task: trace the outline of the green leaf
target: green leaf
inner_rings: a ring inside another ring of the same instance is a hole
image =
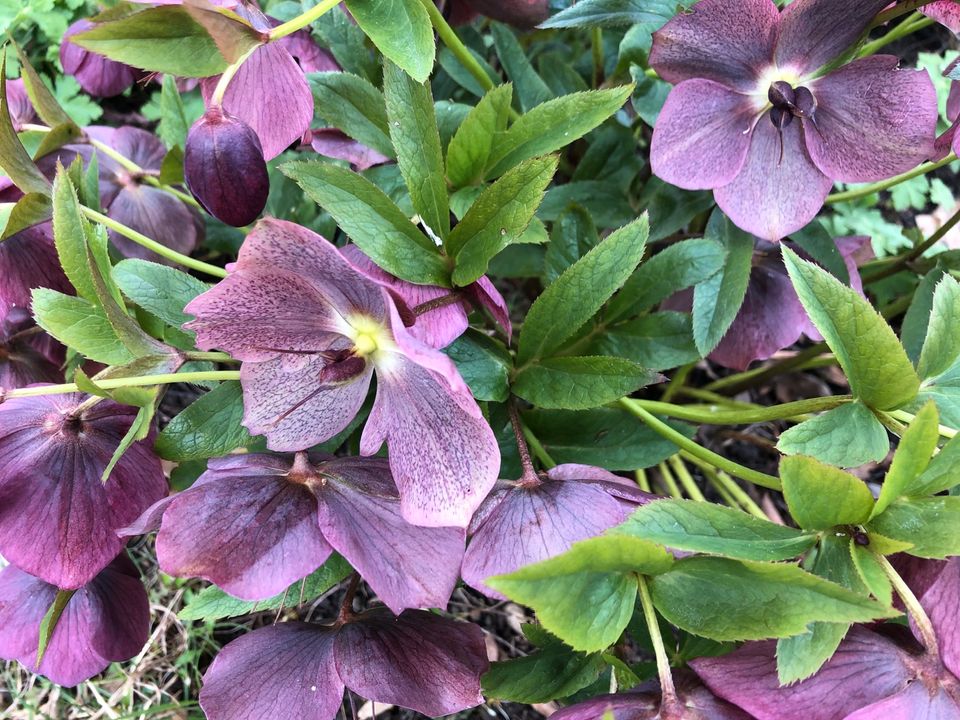
[[[914,293],[912,301],[903,319],[901,326],[901,340],[911,360],[916,365],[919,360],[920,355],[927,331],[933,306],[933,296],[937,286],[946,273],[938,266],[932,269],[923,277]]]
[[[906,494],[915,481],[926,469],[937,446],[939,438],[939,416],[934,403],[930,400],[917,414],[904,433],[895,453],[889,470],[884,479],[878,498],[870,518],[878,516],[896,499]]]
[[[525,51],[509,28],[499,23],[492,23],[490,29],[496,51],[504,70],[514,85],[522,110],[527,113],[534,107],[554,97],[550,89],[532,66]]]
[[[512,359],[510,354],[502,344],[474,329],[470,329],[442,351],[453,360],[476,400],[483,401],[505,402],[509,395],[509,375],[512,369]]]
[[[318,162],[294,162],[281,166],[281,171],[296,182],[311,199],[327,210],[344,232],[379,266],[391,274],[417,284],[431,284],[450,287],[449,271],[444,260],[433,245],[383,192],[367,179],[346,169]]]
[[[101,234],[98,242],[91,225],[81,214],[79,202],[75,188],[63,167],[59,165],[53,186],[52,211],[54,240],[60,262],[65,274],[80,296],[94,303],[98,303],[98,297],[87,259],[88,242],[92,241],[96,242],[95,251],[101,265],[109,267],[109,261],[107,251],[106,236]]]
[[[726,258],[720,271],[694,287],[692,314],[694,340],[701,355],[706,356],[718,345],[735,319],[745,298],[752,268],[754,241],[752,236],[733,225],[727,217],[718,210],[713,213],[704,237],[719,241],[726,251]]]
[[[9,212],[0,237],[0,242],[25,229],[51,219],[52,213],[51,198],[45,194],[31,192],[24,195],[12,205],[8,205]]]
[[[160,119],[156,132],[168,148],[176,146],[184,147],[189,126],[183,102],[174,77],[170,75],[164,75],[160,97]]]
[[[596,681],[605,666],[603,658],[597,653],[582,653],[574,651],[548,634],[548,641],[527,656],[491,664],[489,671],[481,677],[484,697],[488,698],[528,704],[545,702],[572,694]]]
[[[562,214],[554,224],[546,251],[543,284],[548,285],[555,281],[563,272],[599,243],[599,236],[595,225],[590,215],[582,206],[574,204]]]
[[[551,153],[578,139],[596,127],[622,107],[631,94],[633,86],[629,85],[608,89],[575,93],[545,102],[523,115],[498,139],[491,156],[486,177],[497,177],[526,159]]]
[[[133,360],[133,356],[121,343],[102,309],[82,298],[69,296],[43,287],[32,290],[32,310],[39,326],[61,342],[90,359],[108,365],[123,365]]]
[[[642,258],[649,230],[647,216],[643,215],[636,221],[613,233],[571,266],[539,296],[531,307],[523,324],[519,339],[518,362],[525,363],[533,359],[550,355],[592,318],[614,293],[627,281]]]
[[[456,257],[456,266],[453,272],[453,282],[459,286],[469,285],[485,273],[491,259],[510,244],[517,241],[530,223],[557,168],[558,158],[553,155],[525,161],[507,172],[491,185],[485,188],[450,234],[446,247],[449,254]]]
[[[622,358],[599,356],[586,356],[568,357],[546,358],[525,367],[517,374],[513,387],[514,394],[541,408],[577,410],[597,407],[614,401],[658,379],[659,375],[631,361]]]
[[[818,621],[841,623],[861,622],[897,616],[897,612],[861,595],[788,564],[761,563],[712,557],[692,557],[677,561],[670,570],[649,580],[652,598],[657,609],[669,622],[688,632],[718,641],[748,640],[787,637],[804,633],[810,623]]]
[[[40,119],[51,128],[59,126],[72,126],[72,130],[79,134],[79,130],[73,121],[61,107],[47,86],[41,79],[18,43],[12,42],[20,62],[21,76],[27,93]]]
[[[913,479],[903,490],[904,495],[916,496],[931,495],[951,489],[960,483],[960,436],[956,436],[947,442],[937,455],[930,460],[929,464],[919,477]]]
[[[726,251],[718,241],[705,238],[696,238],[676,242],[645,261],[625,284],[622,292],[611,304],[605,317],[610,322],[647,310],[678,291],[705,281],[722,270],[726,257]]]
[[[388,157],[396,157],[391,140],[384,96],[375,86],[361,77],[345,72],[323,72],[307,74],[315,102],[316,113],[328,123],[359,142],[368,146]]]
[[[185,77],[206,77],[222,73],[228,64],[211,35],[182,6],[162,6],[148,9],[114,20],[97,24],[91,29],[71,37],[72,42],[86,49],[120,62],[150,71]]]
[[[206,30],[227,62],[232,64],[247,56],[252,50],[264,44],[261,33],[252,26],[251,22],[229,9],[195,2],[185,2],[182,6],[185,11]]]
[[[589,653],[602,650],[617,641],[632,616],[637,592],[637,573],[654,575],[668,571],[674,558],[663,548],[642,540],[625,536],[601,536],[573,544],[570,550],[558,556],[525,567],[512,573],[488,578],[486,583],[516,601],[532,607],[544,627],[576,650]]]
[[[324,564],[305,578],[292,584],[282,593],[268,599],[257,601],[246,601],[233,597],[214,585],[208,586],[190,600],[177,615],[183,621],[198,620],[211,621],[279,608],[296,606],[303,602],[308,602],[325,593],[346,578],[352,571],[350,565],[339,555],[333,554]]]
[[[854,566],[862,583],[883,604],[890,605],[893,600],[893,594],[892,585],[884,570],[878,561],[876,555],[869,549],[858,544],[851,538],[849,542],[849,547]]]
[[[412,205],[425,224],[439,237],[445,238],[450,234],[449,203],[444,176],[444,163],[432,94],[428,86],[415,80],[387,60],[384,65],[384,94],[391,138],[397,155],[397,161],[410,195]]]
[[[654,176],[645,182],[643,189],[636,201],[639,207],[646,207],[651,217],[651,242],[664,239],[690,225],[697,216],[712,209],[714,205],[713,194],[708,191],[687,191],[665,182]]]
[[[36,193],[49,196],[51,191],[51,185],[35,164],[21,142],[12,124],[7,98],[6,82],[0,82],[0,167],[18,189],[25,193]],[[6,53],[0,65],[0,78],[6,78]]]
[[[429,15],[419,0],[345,0],[346,7],[361,28],[383,55],[401,68],[418,82],[426,82],[434,66],[435,50],[433,31]]]
[[[858,478],[837,468],[823,463],[814,458],[798,455],[783,458],[780,463],[780,475],[787,504],[793,518],[801,528],[820,530],[828,529],[840,525],[856,525],[867,521],[874,506],[874,499],[867,485]]]
[[[893,540],[913,544],[908,553],[919,557],[940,559],[960,554],[960,533],[956,532],[960,524],[960,496],[937,496],[926,498],[900,499],[895,501],[881,514],[869,521],[868,529]]]
[[[803,680],[816,673],[835,652],[851,626],[847,623],[836,623],[816,622],[804,633],[785,638],[781,638],[777,641],[776,654],[778,678],[782,686]]]
[[[928,378],[940,375],[950,369],[960,356],[960,333],[956,332],[960,319],[960,284],[949,275],[943,275],[934,292],[926,335],[918,361],[917,371],[921,378]]]
[[[870,409],[860,402],[846,403],[794,426],[781,434],[776,447],[783,453],[789,455],[808,455],[828,464],[843,467],[856,467],[869,462],[879,462],[886,457],[889,447],[886,429]]]
[[[655,23],[659,25],[673,17],[680,8],[681,12],[684,5],[692,4],[687,0],[680,2],[676,0],[578,0],[580,1],[554,15],[538,26],[542,28],[556,28],[618,26],[626,27],[639,23]]]
[[[584,411],[546,410],[537,409],[524,413],[524,421],[554,460],[560,463],[576,463],[592,465],[615,471],[633,470],[653,466],[678,452],[679,448],[673,443],[663,438],[644,424],[635,422],[630,414],[619,408],[597,408]],[[670,426],[685,436],[692,438],[695,430],[689,425],[675,421],[665,420]]]
[[[630,358],[644,366],[656,370],[670,369],[698,360],[701,356],[694,343],[690,313],[664,311],[645,315],[628,322],[614,325],[598,336],[588,348],[589,352]]]
[[[849,271],[843,256],[838,247],[834,235],[829,232],[819,220],[814,220],[802,229],[792,234],[789,238],[803,250],[818,264],[827,270],[845,285],[850,285]]]
[[[64,590],[58,589],[54,599],[41,621],[39,629],[38,645],[35,666],[40,666],[52,636],[66,607],[77,590]]]
[[[174,418],[158,435],[154,451],[164,459],[180,461],[214,457],[224,455],[251,442],[251,436],[241,423],[244,411],[242,389],[239,382],[222,383],[196,400]]]
[[[665,499],[649,503],[637,509],[624,524],[617,527],[615,532],[628,534],[679,550],[725,556],[737,559],[762,561],[783,560],[797,557],[816,543],[816,536],[754,517],[742,511],[708,502]]]
[[[506,84],[490,90],[469,113],[459,127],[450,142],[447,152],[446,167],[447,177],[452,186],[457,188],[478,183],[482,180],[493,148],[501,134],[506,130],[512,97],[512,85]]]
[[[209,285],[183,272],[168,266],[140,259],[127,259],[119,262],[113,269],[113,278],[125,296],[137,305],[177,329],[193,318],[182,311],[185,305],[202,293],[210,289]]]
[[[891,328],[866,299],[814,264],[801,259],[783,245],[785,264],[802,303],[816,326],[834,352],[850,383],[852,392],[868,406],[878,409],[890,409],[903,404],[916,397],[920,381],[902,346]]]

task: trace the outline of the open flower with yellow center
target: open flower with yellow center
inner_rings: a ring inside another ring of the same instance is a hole
[[[399,491],[403,518],[416,525],[464,527],[497,478],[501,459],[495,437],[450,358],[417,340],[407,331],[387,290],[355,269],[330,242],[309,230],[289,222],[266,218],[249,234],[227,278],[189,304],[185,310],[198,318],[185,326],[197,332],[198,347],[223,349],[242,361],[241,374],[245,405],[244,425],[255,434],[265,435],[270,450],[299,451],[334,437],[351,423],[366,398],[374,372],[377,377],[377,396],[361,436],[360,454],[373,455],[387,442],[391,470]]]

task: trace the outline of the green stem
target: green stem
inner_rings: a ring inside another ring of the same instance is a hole
[[[186,373],[161,374],[120,378],[109,378],[96,381],[97,385],[104,390],[128,387],[147,387],[157,385],[177,383],[196,383],[208,381],[240,380],[240,371],[198,371]],[[9,390],[3,395],[3,399],[74,393],[80,391],[75,383],[64,383],[66,384],[34,386]]]
[[[876,272],[865,275],[863,279],[863,283],[871,283],[885,278],[895,274],[905,267],[911,262],[920,257],[950,232],[960,221],[960,210],[957,210],[943,225],[928,238],[905,254],[888,259],[893,262],[887,267]]]
[[[682,389],[686,380],[696,364],[695,362],[683,366],[678,369],[668,384],[661,397],[664,402],[669,401],[676,393]]]
[[[875,558],[881,566],[918,630],[923,644],[929,655],[939,659],[940,655],[936,635],[929,617],[920,602],[906,583],[886,557],[879,553],[874,553]]]
[[[825,202],[829,204],[849,201],[862,198],[878,192],[886,190],[901,183],[944,167],[957,159],[956,154],[952,153],[938,162],[931,162],[925,163],[912,170],[886,180],[841,192],[828,195]]]
[[[914,414],[901,410],[894,410],[887,413],[896,420],[910,424],[915,421],[916,417]],[[953,438],[959,433],[955,430],[943,425],[938,425],[938,432],[940,436],[949,439]]]
[[[323,0],[309,10],[294,18],[272,29],[269,33],[270,40],[274,41],[289,35],[308,26],[321,16],[341,3],[341,0]]]
[[[757,504],[735,480],[727,474],[721,471],[719,472],[711,465],[681,449],[680,455],[685,459],[700,468],[721,494],[725,493],[734,500],[734,507],[738,505],[747,512],[759,518],[766,520],[770,519]]]
[[[649,412],[635,401],[627,398],[619,400],[620,405],[647,425],[655,432],[684,450],[717,468],[734,476],[763,487],[777,490],[781,490],[781,484],[778,478],[768,474],[745,467],[714,452],[700,445],[674,429]]]
[[[639,595],[645,620],[655,654],[658,673],[661,689],[661,707],[668,708],[676,706],[678,702],[676,691],[673,680],[668,656],[663,641],[656,613],[648,586],[646,577],[642,575],[637,575]]]
[[[645,469],[641,468],[637,468],[634,472],[636,482],[640,489],[648,493],[652,492],[648,477]]]
[[[691,499],[702,502],[706,501],[705,497],[679,455],[675,455],[667,460],[674,474],[679,480],[687,494]]]
[[[217,352],[189,351],[184,353],[187,360],[196,361],[227,362],[237,363],[241,361],[235,359],[226,353]]]
[[[556,467],[557,463],[552,458],[528,426],[521,423],[523,435],[527,442],[529,448],[545,468],[550,469]]]
[[[921,7],[937,0],[908,0],[878,14],[870,26],[871,29],[885,24],[901,16],[915,11]]]
[[[159,255],[184,266],[215,277],[224,278],[228,275],[224,269],[192,258],[177,252],[146,236],[86,206],[81,206],[81,211],[86,217],[115,231],[121,235],[154,252]]]
[[[934,20],[916,12],[915,13],[893,28],[884,35],[877,39],[865,44],[858,53],[858,57],[865,57],[873,54],[886,45],[934,23]]]
[[[706,385],[704,389],[715,392],[722,389],[730,393],[735,393],[746,387],[754,386],[771,378],[798,368],[829,350],[827,344],[821,342],[799,352],[795,355],[767,366],[763,366],[725,377]]]
[[[819,398],[814,398],[766,407],[748,408],[732,410],[715,410],[709,407],[691,407],[649,400],[628,400],[632,404],[657,414],[703,424],[728,425],[739,425],[788,419],[801,415],[829,410],[852,401],[852,395],[839,395]]]
[[[598,26],[591,29],[591,41],[593,66],[592,71],[592,88],[598,88],[603,79],[604,63],[604,58],[602,32],[602,28]]]
[[[683,495],[672,473],[667,465],[663,461],[657,465],[664,492],[673,499],[683,499]]]

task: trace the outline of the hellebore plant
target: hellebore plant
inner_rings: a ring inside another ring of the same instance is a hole
[[[406,329],[390,296],[381,286],[355,270],[327,240],[304,228],[281,220],[265,219],[249,234],[227,279],[191,302],[184,311],[197,317],[184,327],[196,332],[199,348],[224,350],[243,362],[241,369],[245,408],[244,423],[252,433],[265,435],[270,450],[299,451],[331,438],[346,428],[360,410],[375,371],[377,378],[377,395],[364,429],[360,447],[361,455],[374,455],[386,440],[391,470],[399,490],[403,517],[417,525],[464,527],[494,483],[499,467],[499,448],[472,395],[449,358],[416,340]]]
[[[932,156],[937,117],[936,95],[927,73],[900,69],[896,56],[870,56],[824,71],[860,36],[886,1],[860,0],[838,4],[825,0],[796,0],[781,12],[771,0],[746,0],[734,4],[723,0],[700,0],[689,13],[680,13],[655,34],[649,62],[662,78],[674,84],[655,127],[651,147],[651,163],[655,175],[685,189],[713,189],[716,202],[737,226],[768,241],[777,241],[808,224],[819,211],[834,182],[856,183],[877,181],[904,172]]]
[[[143,73],[132,67],[109,59],[85,49],[73,43],[69,38],[73,35],[90,30],[95,24],[84,18],[70,25],[63,37],[60,48],[60,61],[65,73],[74,77],[85,92],[97,97],[111,97],[121,94],[135,83]]]
[[[32,288],[44,287],[70,293],[72,289],[59,263],[53,240],[51,224],[47,222],[24,229],[0,243],[0,277],[4,278],[0,286],[0,314],[6,315],[14,308],[26,309],[30,307]]]

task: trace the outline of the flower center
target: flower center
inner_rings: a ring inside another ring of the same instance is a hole
[[[347,319],[349,326],[348,336],[353,344],[352,353],[355,357],[363,358],[371,356],[379,350],[387,350],[393,346],[393,341],[387,329],[377,322],[368,317],[356,316]]]

